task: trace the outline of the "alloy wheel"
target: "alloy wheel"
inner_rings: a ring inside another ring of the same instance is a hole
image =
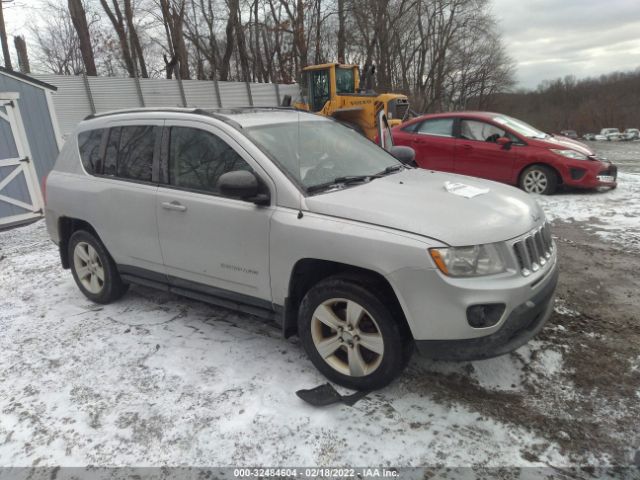
[[[547,188],[548,184],[548,180],[547,175],[543,172],[539,170],[530,170],[525,176],[523,180],[523,184],[525,192],[531,193],[542,194]]]
[[[384,344],[382,334],[378,325],[372,315],[357,302],[350,300],[333,298],[322,302],[314,311],[311,322],[311,329],[312,339],[317,351],[327,364],[340,373],[351,376],[360,377],[368,375],[375,371],[381,363],[384,353]]]
[[[93,294],[98,294],[103,290],[105,279],[105,271],[101,261],[97,252],[93,246],[86,242],[78,242],[74,249],[73,256],[74,266],[76,274],[82,285],[86,290]]]

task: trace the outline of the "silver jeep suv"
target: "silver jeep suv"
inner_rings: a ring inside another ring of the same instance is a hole
[[[557,278],[556,249],[542,211],[532,198],[510,186],[467,177],[412,168],[354,131],[333,120],[298,111],[279,109],[202,110],[196,109],[141,110],[103,114],[86,119],[68,139],[46,183],[47,200],[46,217],[50,235],[59,248],[63,267],[70,268],[80,290],[92,301],[106,303],[122,297],[130,283],[154,287],[279,322],[285,337],[297,333],[313,364],[332,381],[358,390],[385,386],[403,370],[415,345],[422,354],[439,359],[481,359],[506,353],[522,345],[539,332],[552,310]]]

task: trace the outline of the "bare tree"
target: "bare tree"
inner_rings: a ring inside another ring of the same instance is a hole
[[[111,0],[111,4],[110,6],[107,0],[99,0],[116,33],[120,44],[120,51],[122,55],[122,60],[129,76],[134,78],[136,75],[136,68],[129,44],[129,39],[127,33],[127,21],[117,0]]]
[[[126,22],[128,30],[134,64],[134,68],[136,60],[140,70],[140,75],[144,78],[149,78],[141,44],[134,22],[134,12],[132,7],[131,0],[124,0],[124,10]]]
[[[189,69],[188,54],[184,37],[184,24],[186,0],[160,0],[160,6],[166,34],[169,46],[169,50],[172,57],[171,61],[167,62],[167,66],[173,65],[177,64],[177,69],[181,79],[190,79],[190,74]],[[169,72],[169,67],[166,71]]]
[[[0,43],[2,47],[2,51],[4,60],[4,64],[7,69],[12,70],[12,66],[8,44],[5,22],[4,20],[3,7],[4,0],[0,0]]]
[[[28,27],[35,41],[37,48],[33,57],[33,64],[40,70],[56,74],[78,75],[84,72],[84,64],[81,53],[78,38],[68,8],[60,6],[57,2],[50,1],[42,7],[45,14],[40,24],[33,23]]]
[[[30,72],[30,67],[26,43],[24,37],[17,34],[14,38],[14,43],[18,58],[18,62],[19,68],[22,73],[29,74]]]
[[[87,21],[86,13],[81,0],[68,0],[68,6],[72,21],[78,36],[80,49],[85,67],[86,74],[90,76],[96,76],[97,74],[91,38]]]

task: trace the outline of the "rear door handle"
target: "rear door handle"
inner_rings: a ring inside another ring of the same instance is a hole
[[[163,202],[162,204],[162,208],[167,210],[178,211],[183,212],[187,210],[187,207],[181,204],[177,201],[173,201],[171,202]]]
[[[472,150],[474,148],[470,145],[468,144],[464,144],[462,145],[464,149],[468,150]]]

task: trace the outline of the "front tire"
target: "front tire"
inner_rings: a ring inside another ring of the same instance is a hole
[[[558,182],[558,178],[556,172],[550,168],[544,165],[532,165],[523,171],[520,178],[520,188],[526,192],[529,193],[544,195],[550,195],[556,192]]]
[[[373,390],[386,386],[402,372],[410,357],[410,349],[398,321],[393,315],[391,310],[380,300],[383,296],[349,279],[338,277],[332,277],[320,282],[309,290],[302,301],[299,312],[298,329],[302,344],[314,365],[330,380],[345,387],[360,390]]]
[[[78,287],[86,297],[94,302],[104,304],[110,303],[120,298],[127,291],[128,287],[121,279],[113,260],[100,240],[87,231],[81,230],[74,232],[69,241],[68,256],[73,276]]]

